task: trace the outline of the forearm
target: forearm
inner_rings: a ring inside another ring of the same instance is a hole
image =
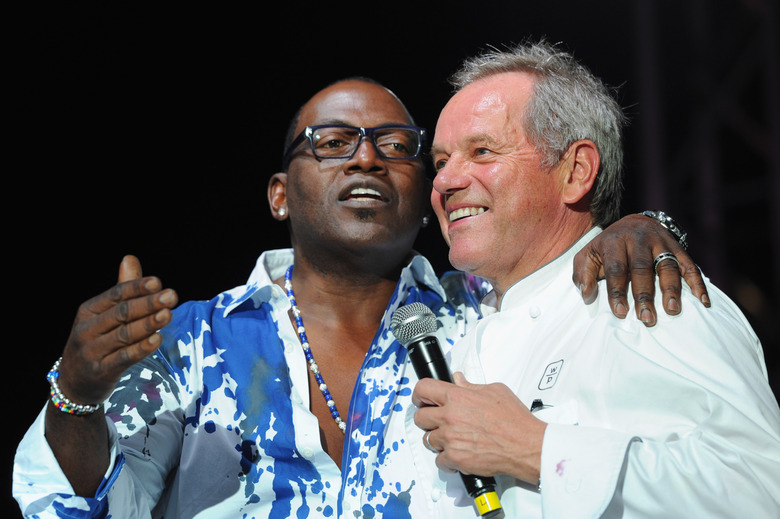
[[[543,509],[547,515],[576,518],[598,516],[613,506],[619,506],[630,517],[695,516],[706,511],[707,515],[729,517],[766,517],[769,511],[779,506],[780,485],[774,476],[780,468],[780,455],[776,433],[747,423],[742,416],[742,431],[723,434],[704,427],[689,432],[655,438],[635,436],[606,428],[568,425],[551,425],[546,432],[542,458],[541,483]],[[722,411],[728,421],[739,424],[738,412]]]
[[[50,401],[47,406],[45,421],[45,433],[46,439],[63,472],[68,479],[76,495],[87,497],[94,496],[105,475],[110,463],[110,454],[109,435],[104,413],[101,409],[90,415],[82,416],[71,415],[58,410]]]

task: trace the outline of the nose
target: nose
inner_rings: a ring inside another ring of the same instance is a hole
[[[457,157],[453,156],[448,159],[446,163],[438,169],[433,181],[433,186],[434,190],[444,195],[452,193],[467,187],[469,183],[469,178],[464,169],[463,164],[459,161]]]
[[[345,163],[345,170],[349,172],[371,172],[375,174],[386,174],[387,170],[386,162],[379,154],[371,138],[369,137],[362,137],[354,153]]]

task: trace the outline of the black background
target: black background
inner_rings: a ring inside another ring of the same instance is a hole
[[[691,254],[712,280],[742,305],[764,345],[770,376],[777,392],[777,245],[778,145],[769,128],[779,123],[770,114],[769,71],[758,65],[735,74],[751,42],[764,32],[752,55],[776,45],[775,25],[768,23],[772,2],[692,1],[417,2],[400,4],[367,2],[291,2],[248,10],[192,6],[59,4],[5,20],[14,29],[3,82],[12,89],[7,99],[6,176],[6,277],[10,280],[7,355],[4,422],[12,428],[4,469],[9,476],[14,447],[47,398],[46,372],[62,350],[79,303],[114,284],[118,264],[126,252],[140,256],[146,274],[156,274],[183,299],[205,299],[244,282],[261,250],[289,245],[282,225],[270,218],[265,192],[267,178],[278,169],[284,133],[294,111],[321,86],[345,76],[366,75],[381,81],[403,99],[419,124],[434,130],[436,116],[450,94],[446,79],[462,59],[485,48],[541,37],[560,43],[609,84],[620,87],[620,101],[633,121],[626,134],[626,191],[624,213],[661,208],[678,218],[691,234]],[[746,139],[706,111],[714,95],[753,122],[754,139]],[[432,258],[438,270],[449,268],[443,243],[435,226],[422,231],[417,248]],[[710,136],[710,153],[694,153],[700,135]]]

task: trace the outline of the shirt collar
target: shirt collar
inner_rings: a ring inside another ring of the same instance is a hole
[[[543,288],[554,280],[561,268],[570,267],[574,257],[585,245],[603,231],[600,227],[593,227],[564,252],[559,256],[527,276],[514,283],[504,294],[498,307],[495,291],[491,291],[483,299],[480,305],[480,310],[483,317],[498,312],[504,309],[515,307],[538,294]]]
[[[235,309],[249,300],[253,301],[256,307],[268,302],[289,305],[289,301],[283,289],[274,283],[274,280],[284,276],[286,269],[293,264],[294,256],[292,248],[265,251],[261,254],[245,285],[239,286],[225,292],[221,296],[224,302],[224,316],[228,315]],[[401,278],[412,281],[416,284],[424,284],[439,295],[445,301],[446,295],[433,268],[425,257],[413,250],[410,262],[402,271]]]

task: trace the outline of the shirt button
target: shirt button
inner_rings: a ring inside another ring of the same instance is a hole
[[[313,455],[313,450],[310,448],[304,448],[301,453],[307,459],[312,457]]]
[[[431,497],[434,502],[436,502],[440,499],[442,494],[442,490],[440,488],[436,487],[432,489],[431,496]]]
[[[532,305],[529,309],[529,314],[532,319],[535,319],[539,317],[541,313],[541,309],[537,306],[536,305]]]

